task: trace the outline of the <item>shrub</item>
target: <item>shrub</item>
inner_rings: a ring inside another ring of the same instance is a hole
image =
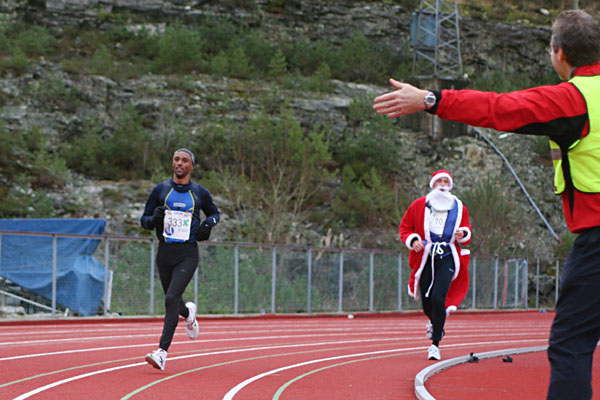
[[[339,54],[340,62],[335,64],[331,64],[334,76],[346,81],[373,82],[383,81],[389,74],[387,66],[393,59],[390,54],[385,53],[369,42],[362,32],[355,31],[351,37],[343,42]]]
[[[204,38],[202,45],[202,52],[208,56],[213,56],[226,51],[230,47],[232,42],[240,35],[239,29],[231,23],[231,21],[223,19],[211,19],[198,27],[198,31],[202,38]]]
[[[310,85],[309,89],[314,91],[323,92],[330,92],[334,89],[334,85],[331,81],[331,70],[329,66],[326,62],[322,62],[310,79]]]
[[[3,188],[0,184],[0,194],[3,200],[0,204],[0,218],[16,218],[20,217],[35,218],[48,218],[54,216],[54,205],[52,200],[44,190],[34,190],[28,182],[29,178],[25,173],[17,177],[13,186],[9,188]]]
[[[387,181],[392,181],[394,176],[398,173],[400,167],[398,153],[401,149],[401,144],[397,142],[394,121],[387,118],[383,118],[372,111],[372,99],[363,98],[355,100],[350,104],[348,117],[349,127],[341,142],[334,147],[334,159],[340,165],[349,165],[359,179],[368,174],[371,169],[377,170],[377,174]]]
[[[269,71],[270,62],[274,55],[276,50],[273,49],[268,41],[261,32],[254,30],[248,32],[243,36],[239,37],[237,41],[238,46],[233,46],[234,48],[239,46],[243,50],[243,54],[247,57],[254,71],[259,73],[265,77]]]
[[[203,40],[198,31],[185,27],[179,22],[174,25],[166,28],[165,32],[160,37],[158,41],[158,58],[156,62],[156,67],[159,72],[167,73],[182,72],[188,71],[199,68],[202,61],[202,56]]]
[[[469,211],[470,221],[474,232],[472,241],[470,246],[472,251],[477,254],[502,254],[506,255],[511,254],[518,248],[518,244],[523,238],[524,231],[522,226],[523,222],[522,214],[510,194],[503,191],[489,175],[472,189],[463,194],[461,198]]]
[[[102,43],[94,52],[90,65],[90,69],[93,74],[105,76],[111,77],[113,70],[113,66],[109,49]]]
[[[251,66],[249,58],[246,54],[244,50],[241,46],[235,46],[228,54],[228,71],[230,75],[236,78],[248,78],[253,75],[253,70]]]
[[[46,28],[34,25],[19,34],[16,41],[18,46],[26,55],[31,57],[48,55],[51,52],[56,43],[56,41]]]
[[[286,73],[287,64],[285,56],[281,50],[276,50],[269,63],[269,76],[273,78],[278,78],[282,76]]]
[[[88,121],[89,128],[85,129],[86,133],[74,139],[64,147],[62,154],[66,160],[69,167],[77,171],[99,179],[117,179],[140,178],[148,176],[152,173],[151,168],[161,162],[157,159],[163,154],[162,143],[154,139],[142,124],[142,116],[130,109],[121,116],[117,127],[114,132],[104,132],[102,126],[95,126],[94,121]]]
[[[302,220],[306,211],[313,206],[317,195],[330,175],[325,168],[331,158],[323,133],[318,128],[305,133],[288,109],[282,109],[277,116],[271,117],[264,113],[259,113],[254,119],[248,120],[239,131],[223,125],[213,126],[206,132],[202,149],[206,163],[212,166],[214,172],[211,178],[211,186],[215,192],[225,193],[232,203],[231,215],[244,214],[252,210],[254,228],[249,224],[243,237],[252,240],[287,241],[290,225]]]
[[[213,74],[223,76],[227,76],[229,72],[229,59],[225,53],[223,51],[211,59],[210,64],[210,72]]]
[[[11,56],[5,59],[3,59],[1,65],[2,67],[14,70],[17,74],[23,73],[26,69],[30,62],[27,56],[21,49],[17,47],[17,48],[13,49]]]
[[[2,52],[10,50],[11,41],[9,39],[7,31],[8,31],[7,24],[4,18],[0,18],[0,52]]]
[[[574,242],[577,237],[577,235],[567,231],[565,234],[561,235],[559,242],[554,245],[554,257],[559,258],[566,258],[569,252],[573,246]]]
[[[404,208],[404,204],[400,204],[393,188],[385,184],[375,168],[371,168],[367,173],[360,177],[355,173],[350,165],[344,165],[342,175],[342,183],[340,189],[337,191],[333,205],[333,210],[336,216],[343,226],[350,228],[360,227],[374,229],[378,227],[396,225],[402,216],[399,210]]]
[[[68,112],[75,112],[78,106],[82,103],[81,99],[82,95],[81,91],[74,86],[69,85],[61,78],[51,76],[46,79],[32,84],[30,89],[37,99],[42,107],[48,107],[52,109],[61,109]]]

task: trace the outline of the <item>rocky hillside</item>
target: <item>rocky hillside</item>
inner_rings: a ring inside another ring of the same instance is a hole
[[[287,103],[303,126],[321,125],[330,127],[330,138],[342,135],[349,123],[348,108],[355,99],[370,99],[387,90],[386,82],[374,85],[333,81],[334,89],[328,93],[292,90],[266,82],[214,77],[210,75],[196,74],[176,78],[151,74],[135,79],[115,81],[101,74],[85,75],[65,71],[58,63],[38,59],[21,74],[4,71],[0,73],[0,91],[3,105],[0,114],[7,130],[20,131],[37,125],[48,137],[58,137],[59,132],[80,131],[84,120],[93,115],[108,130],[115,129],[114,115],[131,106],[158,129],[167,129],[171,123],[190,131],[201,142],[203,127],[215,120],[245,121],[257,110],[257,97],[270,96],[272,102]],[[177,0],[48,0],[44,1],[0,0],[0,12],[11,19],[46,26],[56,30],[89,26],[103,27],[111,23],[111,14],[129,15],[132,27],[141,24],[158,29],[176,18],[188,25],[207,19],[226,16],[237,23],[264,28],[273,40],[306,37],[314,40],[325,36],[339,44],[355,30],[394,49],[405,45],[410,29],[410,16],[415,6],[379,2],[257,1],[251,6],[231,8],[216,2]],[[464,193],[486,178],[499,184],[521,213],[518,239],[513,246],[514,253],[534,249],[531,253],[544,256],[553,253],[554,240],[498,154],[475,132],[440,140],[424,137],[421,133],[399,127],[397,139],[403,149],[398,155],[404,164],[413,166],[413,175],[401,177],[407,197],[424,194],[432,169],[443,168],[451,170],[456,178],[457,194]],[[551,72],[545,51],[549,38],[551,16],[539,15],[544,25],[493,22],[462,15],[460,23],[463,67],[467,77],[476,77],[487,71],[498,71],[508,77],[517,73],[535,78]],[[99,217],[108,219],[108,233],[124,234],[136,230],[146,197],[156,179],[141,182],[123,181],[100,182],[73,175],[64,189],[50,194],[56,206],[69,203],[60,217]],[[551,192],[551,166],[537,154],[538,139],[486,132],[493,142],[503,151],[544,216],[558,234],[566,233],[559,202]],[[76,91],[80,100],[77,104],[51,104],[39,91],[47,82],[60,82]],[[214,239],[226,239],[239,221],[225,217]],[[386,228],[370,245],[389,247],[394,231]],[[304,239],[314,244],[327,233],[312,226]],[[346,245],[363,245],[361,232],[346,232]],[[218,204],[228,204],[229,198],[217,198]]]

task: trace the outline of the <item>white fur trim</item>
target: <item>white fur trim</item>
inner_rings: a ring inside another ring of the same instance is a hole
[[[446,308],[446,317],[448,317],[449,316],[451,312],[455,312],[457,309],[457,307],[453,305],[452,305]]]
[[[444,172],[440,173],[439,173],[431,177],[430,184],[429,183],[430,188],[433,188],[434,183],[439,179],[444,177],[449,179],[450,183],[450,189],[452,189],[453,185],[453,180],[451,176],[447,173]]]
[[[418,240],[422,240],[419,234],[415,233],[414,233],[410,235],[406,238],[405,244],[409,250],[413,250],[411,243],[415,238]]]
[[[415,301],[417,301],[419,300],[418,291],[414,290],[414,292],[411,288],[410,285],[407,285],[408,289],[408,293],[410,297],[414,298]]]
[[[471,237],[471,231],[469,228],[465,227],[460,227],[459,229],[465,232],[465,236],[460,240],[458,240],[459,243],[463,243],[469,241]]]

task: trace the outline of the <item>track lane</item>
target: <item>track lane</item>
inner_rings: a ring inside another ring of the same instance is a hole
[[[0,323],[0,344],[0,371],[0,398],[13,398],[31,392],[28,398],[57,398],[87,392],[90,399],[90,387],[107,387],[100,398],[147,398],[183,392],[210,399],[221,399],[235,386],[262,373],[284,368],[254,381],[233,397],[237,400],[249,398],[272,398],[285,383],[292,381],[279,396],[282,400],[306,396],[306,390],[313,399],[329,398],[332,391],[348,392],[345,400],[353,393],[379,393],[378,398],[414,398],[412,384],[417,371],[432,363],[424,358],[429,341],[424,338],[424,317],[411,315],[405,316],[345,319],[308,317],[289,319],[217,321],[200,321],[202,336],[200,340],[189,341],[181,324],[169,353],[166,371],[154,370],[143,362],[143,355],[154,348],[160,334],[161,324],[155,321],[122,325],[112,323],[95,326],[83,324],[76,329],[63,329],[65,325],[38,326],[34,333],[22,327],[7,329]],[[549,314],[530,313],[498,314],[493,317],[459,313],[449,318],[441,348],[444,359],[467,354],[470,348],[482,347],[480,351],[517,346],[514,341],[523,340],[543,344],[547,343],[551,318]],[[367,360],[378,355],[356,356],[376,347],[381,351],[414,348],[388,357]],[[47,328],[50,338],[72,340],[43,343],[44,332]],[[347,357],[326,361],[313,361],[332,357]],[[302,363],[309,363],[295,368],[284,367]],[[147,340],[146,334],[154,335],[154,340]],[[49,359],[56,363],[49,368]]]

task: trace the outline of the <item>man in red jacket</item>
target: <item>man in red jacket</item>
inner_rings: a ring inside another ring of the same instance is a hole
[[[391,84],[396,90],[375,98],[374,110],[392,118],[425,110],[445,119],[516,133],[549,136],[555,171],[554,184],[556,193],[562,196],[563,211],[568,228],[578,235],[563,267],[560,296],[556,306],[556,313],[551,332],[548,351],[551,373],[547,399],[592,399],[591,377],[593,354],[600,337],[600,214],[600,25],[588,14],[581,10],[570,10],[560,14],[553,24],[549,50],[552,64],[561,79],[567,81],[557,85],[543,86],[502,94],[469,90],[426,91],[391,79]]]
[[[431,192],[426,196],[415,200],[409,207],[403,217],[399,229],[401,239],[409,249],[409,264],[412,270],[408,287],[409,294],[417,301],[421,295],[423,311],[429,318],[427,325],[427,337],[433,341],[428,350],[428,360],[441,360],[439,344],[444,334],[444,326],[447,315],[456,309],[465,296],[468,290],[469,277],[468,273],[469,251],[459,247],[457,243],[468,245],[471,239],[471,230],[467,209],[458,198],[450,193],[453,186],[453,178],[447,170],[438,170],[432,174],[430,182]]]

